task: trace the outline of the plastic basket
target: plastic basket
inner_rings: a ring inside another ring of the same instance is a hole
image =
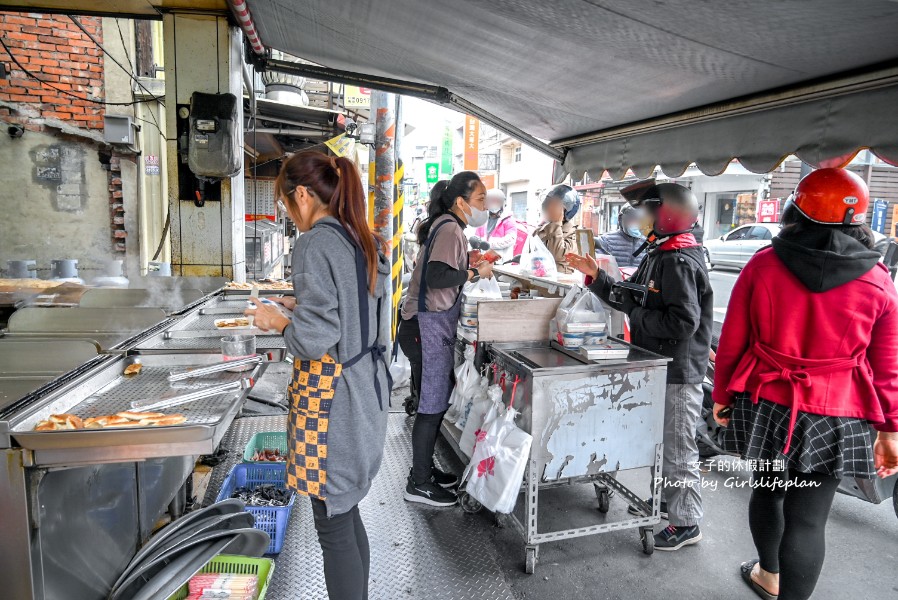
[[[286,465],[282,464],[262,463],[245,463],[235,465],[227,476],[217,497],[216,502],[230,498],[232,493],[239,487],[245,487],[252,490],[263,484],[274,484],[280,489],[286,489]],[[253,515],[255,520],[254,527],[269,534],[271,542],[266,554],[277,554],[282,550],[290,515],[296,499],[295,492],[288,505],[283,507],[261,507],[247,506],[245,510]]]
[[[253,435],[246,447],[243,456],[243,463],[266,464],[279,464],[268,461],[253,461],[252,457],[256,450],[271,449],[279,449],[282,455],[286,459],[288,451],[286,432],[262,432]]]
[[[254,558],[231,555],[220,555],[214,558],[201,569],[199,573],[215,573],[249,575],[257,575],[258,579],[256,600],[264,600],[266,595],[268,586],[272,577],[275,566],[273,560],[264,558]],[[168,598],[168,600],[184,600],[189,594],[189,585],[185,583],[177,592]]]

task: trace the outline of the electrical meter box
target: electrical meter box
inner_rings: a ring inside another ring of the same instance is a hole
[[[240,172],[242,163],[242,150],[238,141],[237,98],[232,94],[210,94],[195,92],[191,96],[188,142],[188,168],[198,177],[219,179],[234,176]]]

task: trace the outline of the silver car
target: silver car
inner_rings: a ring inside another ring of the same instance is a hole
[[[705,258],[710,268],[721,266],[742,268],[756,252],[770,245],[772,239],[782,229],[778,223],[753,223],[741,226],[717,239],[709,240],[704,243]]]

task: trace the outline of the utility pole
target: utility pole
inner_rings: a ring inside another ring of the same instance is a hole
[[[402,239],[404,232],[404,221],[403,217],[405,198],[403,181],[404,177],[404,167],[401,157],[401,149],[404,130],[404,124],[402,106],[402,95],[395,95],[395,128],[396,132],[395,137],[394,152],[395,160],[393,218],[393,243],[391,261],[391,271],[393,298],[392,297],[393,315],[397,314],[399,302],[401,298],[403,267],[404,260]],[[392,329],[393,338],[395,339],[398,323],[394,321]]]
[[[375,119],[376,131],[374,154],[373,178],[369,177],[369,182],[373,182],[373,199],[369,193],[369,217],[373,231],[386,243],[385,254],[390,257],[395,270],[394,241],[394,223],[393,219],[396,160],[396,100],[394,94],[380,91],[371,91],[371,116]]]

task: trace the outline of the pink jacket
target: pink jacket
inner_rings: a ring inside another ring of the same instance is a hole
[[[485,225],[476,229],[475,235],[480,238],[489,242],[493,250],[497,251],[501,255],[503,260],[509,260],[514,256],[520,253],[526,240],[526,230],[523,236],[519,235],[519,223],[511,213],[503,212],[495,228],[491,234],[487,237],[487,226]]]

